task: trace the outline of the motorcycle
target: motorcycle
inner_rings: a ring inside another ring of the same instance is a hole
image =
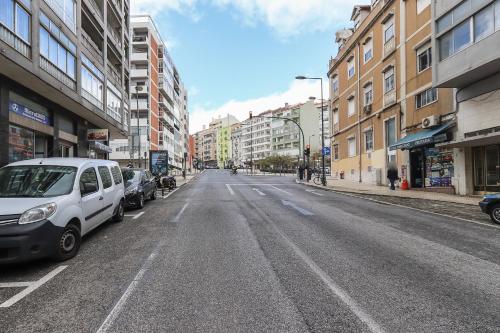
[[[157,188],[165,188],[169,190],[172,190],[176,188],[176,181],[175,177],[171,176],[163,176],[157,175],[156,174],[155,179],[157,186]]]

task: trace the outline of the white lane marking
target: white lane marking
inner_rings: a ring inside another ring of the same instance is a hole
[[[189,203],[185,203],[181,210],[179,212],[174,218],[174,219],[171,221],[176,223],[179,222],[180,218],[186,209],[189,205]]]
[[[289,195],[293,195],[291,193],[281,189],[273,185],[267,185],[277,190],[287,194]]]
[[[123,216],[128,217],[135,217],[135,215],[126,214]]]
[[[144,275],[146,271],[151,267],[152,262],[159,253],[160,248],[167,242],[163,241],[159,242],[153,251],[146,260],[139,271],[134,278],[106,318],[99,328],[95,333],[104,333],[108,331],[112,325],[123,309],[126,304],[128,299],[134,291],[138,286],[140,281]]]
[[[236,186],[276,186],[294,186],[297,184],[287,183],[230,183],[227,185]]]
[[[227,188],[230,193],[230,194],[234,196],[235,194],[233,190],[234,189],[232,189],[230,184],[225,184]]]
[[[171,192],[165,196],[162,197],[162,199],[166,199],[167,198],[173,194],[178,190],[181,188],[179,187],[178,187]]]
[[[383,333],[384,331],[375,321],[370,315],[361,308],[354,299],[350,297],[348,293],[335,283],[331,277],[324,271],[309,257],[301,250],[283,233],[278,229],[274,222],[270,221],[272,227],[284,240],[288,246],[292,248],[296,255],[300,257],[309,267],[327,286],[337,297],[341,299],[352,312],[366,325],[367,325],[371,332],[376,333]]]
[[[318,196],[323,196],[325,195],[315,192],[315,190],[305,190],[305,191]]]
[[[262,192],[258,189],[257,188],[253,188],[253,191],[256,191],[259,195],[264,196],[266,196],[266,194]]]
[[[286,206],[288,206],[293,208],[299,212],[303,215],[308,216],[312,216],[315,214],[311,212],[298,206],[294,203],[290,202],[291,201],[282,200],[282,204]]]
[[[0,288],[19,288],[28,287],[35,282],[7,282],[5,283],[0,283]]]
[[[0,305],[0,308],[5,308],[9,307],[13,305],[34,291],[53,278],[69,266],[65,265],[64,266],[60,266],[56,268],[40,279],[32,283],[26,288],[15,295]]]
[[[142,216],[144,213],[145,212],[141,212],[139,213],[133,217],[133,220],[135,220]]]

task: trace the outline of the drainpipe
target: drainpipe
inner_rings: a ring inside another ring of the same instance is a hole
[[[407,108],[406,97],[407,92],[406,81],[406,68],[407,64],[406,53],[406,0],[400,0],[400,62],[400,70],[401,86],[400,93],[401,97],[399,117],[400,135],[401,137],[401,129],[406,127],[406,112]],[[409,169],[409,164],[407,164],[405,177],[408,178],[410,170]],[[407,163],[409,160],[409,151],[404,154],[408,154],[408,158]],[[396,154],[396,161],[397,159],[397,152]]]
[[[357,99],[356,103],[358,119],[358,135],[357,140],[358,146],[359,166],[359,183],[362,183],[362,159],[361,126],[361,109],[360,104],[361,106],[360,99],[361,95],[360,88],[360,80],[361,76],[360,74],[361,70],[360,65],[360,43],[358,40],[357,45],[356,55],[357,79],[357,86],[356,99]]]

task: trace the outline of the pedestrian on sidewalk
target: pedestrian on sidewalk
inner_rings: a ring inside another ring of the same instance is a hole
[[[395,182],[398,178],[399,179],[397,165],[393,162],[392,161],[389,165],[387,172],[387,178],[389,179],[390,183],[390,188],[391,190],[395,190]]]

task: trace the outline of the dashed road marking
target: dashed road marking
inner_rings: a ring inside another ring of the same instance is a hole
[[[3,287],[10,288],[22,287],[26,287],[26,288],[10,298],[1,304],[0,303],[0,308],[7,308],[13,305],[39,288],[53,278],[69,266],[59,266],[38,280],[33,282],[25,282],[7,283],[3,283]]]
[[[323,194],[315,192],[315,190],[305,190],[305,191],[318,196],[324,196]]]
[[[185,203],[181,210],[179,212],[174,218],[172,221],[174,223],[178,223],[180,220],[180,218],[186,209],[189,205],[189,203]]]
[[[134,220],[138,219],[140,217],[145,213],[143,212],[141,212],[139,213],[132,218]]]
[[[291,207],[301,213],[302,215],[307,216],[312,216],[315,214],[305,209],[298,206],[294,203],[290,202],[291,201],[282,200],[283,205]]]
[[[289,195],[292,195],[292,193],[288,192],[277,187],[273,185],[266,185],[269,186],[279,191]]]
[[[253,188],[253,191],[256,191],[259,195],[264,196],[266,196],[266,194],[262,192],[258,189],[257,188]]]
[[[230,193],[230,194],[234,196],[235,194],[233,190],[234,189],[232,189],[230,184],[225,184],[227,188]]]

